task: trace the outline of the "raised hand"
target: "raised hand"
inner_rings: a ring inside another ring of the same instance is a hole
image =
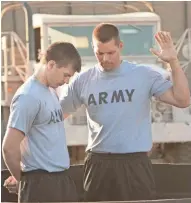
[[[177,55],[177,53],[175,47],[173,43],[173,41],[169,32],[159,31],[161,32],[156,33],[155,38],[158,44],[159,44],[160,50],[158,50],[151,48],[150,51],[159,58],[165,62],[170,63],[171,61],[178,60]]]

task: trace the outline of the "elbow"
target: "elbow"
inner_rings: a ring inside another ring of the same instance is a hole
[[[18,150],[17,151],[16,147],[13,147],[8,144],[9,143],[4,142],[2,145],[2,153],[4,157],[9,157],[13,155],[15,155]]]
[[[190,97],[187,99],[183,100],[179,102],[178,103],[177,107],[182,108],[186,108],[190,106],[191,105],[190,101]]]
[[[9,149],[8,150],[8,146],[7,146],[5,141],[3,139],[2,148],[2,152],[3,154],[7,153]]]
[[[7,165],[8,162],[9,164],[11,160],[11,163],[14,158],[18,156],[18,151],[14,149],[8,148],[7,146],[3,146],[2,149],[2,153],[3,159]]]
[[[12,150],[9,146],[4,143],[3,142],[2,148],[2,152],[4,156],[6,156],[13,153],[13,148]]]

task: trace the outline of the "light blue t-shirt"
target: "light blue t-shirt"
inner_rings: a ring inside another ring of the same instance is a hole
[[[169,89],[172,85],[172,83],[164,78],[161,74],[152,68],[123,61],[119,68],[111,72],[106,72],[98,65],[86,71],[79,74],[68,87],[66,91],[63,91],[60,97],[60,102],[63,109],[64,113],[72,113],[83,104],[86,106],[87,114],[87,120],[89,132],[87,149],[96,152],[124,153],[139,152],[146,152],[150,150],[152,146],[151,121],[150,106],[150,100],[152,96],[159,96]]]
[[[8,126],[9,127],[15,128],[23,132],[26,135],[21,143],[21,165],[22,171],[29,171],[39,169],[46,170],[50,172],[62,171],[69,168],[70,164],[68,151],[66,143],[63,116],[62,110],[57,96],[54,90],[43,85],[39,82],[32,76],[19,88],[14,97],[10,109],[10,115],[9,119]]]

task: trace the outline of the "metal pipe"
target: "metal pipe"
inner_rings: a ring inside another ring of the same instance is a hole
[[[188,27],[188,6],[187,1],[184,1],[184,29],[185,31]]]
[[[34,33],[32,21],[32,10],[28,3],[26,2],[22,2],[22,4],[18,3],[14,4],[9,4],[4,7],[1,13],[1,20],[6,12],[12,9],[19,8],[23,8],[25,15],[26,33],[27,58],[28,67],[27,70],[27,77],[31,75],[33,72],[35,60],[35,46]]]
[[[68,15],[72,15],[72,9],[71,2],[67,2],[67,13]]]
[[[26,41],[28,49],[28,54],[29,52],[28,59],[29,60],[35,60],[35,45],[34,32],[32,20],[32,10],[28,3],[24,2],[23,3],[23,7],[25,14],[26,31]]]
[[[14,32],[16,32],[16,17],[15,13],[16,15],[15,10],[13,10],[12,13],[11,18],[12,16],[13,29]],[[12,4],[14,4],[13,2]]]
[[[11,4],[6,5],[1,12],[1,21],[3,17],[6,12],[13,9],[17,8],[21,8],[21,4],[20,3],[14,4],[11,3]]]
[[[27,62],[28,62],[27,66],[27,70],[26,79],[33,74],[34,70],[35,62],[35,45],[34,32],[32,20],[32,10],[28,3],[24,2],[23,3],[23,9],[25,13],[26,36],[26,40],[27,56]]]
[[[151,12],[155,12],[153,7],[151,3],[146,1],[138,1],[144,4],[149,10]]]

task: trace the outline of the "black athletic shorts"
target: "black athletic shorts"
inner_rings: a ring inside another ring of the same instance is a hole
[[[21,180],[19,188],[18,201],[21,202],[76,202],[78,201],[78,197],[76,187],[74,181],[69,177],[67,169],[66,171],[58,172],[50,172],[52,173],[42,170],[36,170],[34,171],[26,172],[22,173]]]
[[[145,200],[156,199],[156,193],[154,177],[152,169],[152,165],[146,153],[134,153],[124,154],[98,153],[88,152],[85,160],[84,171],[83,183],[84,189],[84,201],[117,201],[140,200]]]

